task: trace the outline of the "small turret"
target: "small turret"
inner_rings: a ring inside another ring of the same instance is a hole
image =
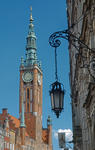
[[[48,132],[48,141],[49,149],[52,149],[52,120],[50,116],[49,115],[47,120]]]
[[[24,59],[22,55],[21,60],[21,66],[24,66]]]
[[[47,122],[47,126],[52,125],[52,120],[50,116],[48,116]]]
[[[23,128],[24,127],[25,129],[25,125],[24,112],[24,105],[22,100],[22,107],[21,118],[20,127]]]
[[[21,116],[20,127],[20,131],[21,143],[23,145],[25,145],[25,127],[24,114],[24,105],[22,100],[22,109]]]

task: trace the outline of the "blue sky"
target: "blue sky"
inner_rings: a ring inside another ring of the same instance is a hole
[[[53,114],[51,110],[50,99],[49,94],[50,84],[55,81],[54,58],[54,52],[53,48],[49,45],[48,41],[49,37],[53,32],[66,29],[67,27],[66,4],[64,0],[36,0],[7,0],[9,1],[4,0],[0,0],[0,56],[0,107],[0,111],[4,108],[8,108],[8,112],[17,117],[19,116],[19,72],[20,60],[21,56],[25,56],[26,37],[27,35],[29,22],[30,12],[30,7],[32,4],[32,12],[34,21],[35,31],[37,38],[37,51],[38,59],[42,61],[43,77],[43,127],[46,127],[46,120],[49,114],[51,115],[53,127],[53,131],[55,132],[59,129],[72,129],[72,124],[71,106],[69,80],[69,62],[68,45],[68,41],[62,40],[61,46],[57,49],[58,55],[58,76],[60,80],[64,85],[66,92],[65,96],[64,111],[61,115],[59,119],[56,118],[55,114]],[[55,150],[59,149],[58,144],[58,140],[53,136],[53,146]]]

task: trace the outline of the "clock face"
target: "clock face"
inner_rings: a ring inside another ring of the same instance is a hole
[[[26,82],[31,82],[33,79],[33,74],[30,72],[25,72],[22,76],[23,81]]]
[[[41,85],[41,76],[39,72],[38,75],[38,84]]]

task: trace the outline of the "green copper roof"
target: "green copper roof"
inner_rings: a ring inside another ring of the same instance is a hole
[[[27,38],[26,51],[26,65],[32,64],[33,65],[35,63],[37,63],[37,57],[36,50],[37,52],[36,43],[36,38],[34,30],[34,24],[33,26],[32,21],[33,23],[32,12],[30,16],[30,21],[28,33]]]
[[[21,66],[26,66],[24,67],[29,66],[36,64],[38,65],[41,70],[41,62],[38,61],[37,57],[37,53],[36,40],[36,36],[34,30],[33,20],[32,15],[32,11],[30,17],[29,29],[28,30],[28,34],[26,40],[27,40],[26,45],[26,57],[25,62],[23,58],[21,58]]]

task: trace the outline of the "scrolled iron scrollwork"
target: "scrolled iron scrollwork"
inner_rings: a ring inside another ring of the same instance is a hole
[[[90,64],[86,64],[84,63],[86,58],[86,57],[81,54],[83,53],[80,53],[80,49],[84,49],[85,48],[87,53],[88,51],[90,55],[92,53],[94,53],[95,55],[95,50],[93,49],[92,49],[81,40],[80,39],[80,38],[75,36],[75,34],[71,32],[71,31],[67,29],[68,30],[59,31],[52,34],[49,38],[49,42],[50,46],[56,48],[60,46],[61,44],[61,39],[63,38],[69,41],[70,41],[70,42],[76,49],[78,53],[76,53],[78,57],[78,55],[80,55],[82,59],[83,63],[82,69],[83,68],[88,68],[89,71],[91,75],[95,80],[95,59],[92,61],[88,63]]]
[[[49,38],[49,44],[53,47],[59,47],[61,44],[61,38],[63,38],[67,40],[68,40],[69,36],[68,38],[67,30],[63,30],[65,31],[61,31],[53,33]]]
[[[61,43],[61,38],[63,38],[67,40],[72,42],[72,44],[76,49],[76,44],[73,43],[77,42],[77,47],[77,50],[79,50],[80,46],[79,47],[78,45],[80,45],[82,46],[80,47],[84,47],[91,51],[94,51],[95,52],[94,50],[90,48],[81,40],[80,39],[80,38],[75,36],[71,31],[67,30],[63,30],[63,31],[54,32],[49,38],[49,44],[53,47],[59,47]]]

